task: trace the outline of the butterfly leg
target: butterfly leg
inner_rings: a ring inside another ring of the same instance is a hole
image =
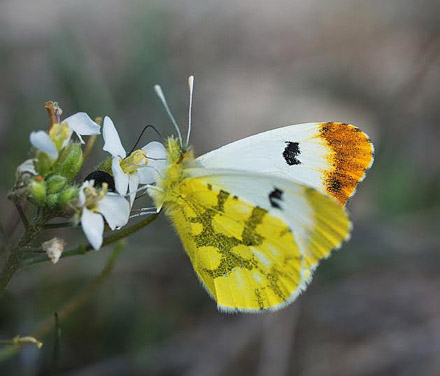
[[[144,208],[133,210],[132,213],[135,213],[130,216],[130,219],[135,218],[141,216],[157,214],[161,211],[158,208],[154,207],[146,207],[148,208]]]

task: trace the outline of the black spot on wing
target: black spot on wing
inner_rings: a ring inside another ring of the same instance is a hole
[[[331,187],[335,192],[339,192],[342,188],[342,182],[341,184],[340,180],[336,179],[332,179],[331,183]]]
[[[329,182],[329,190],[336,193],[341,191],[342,187],[342,185],[341,181],[336,178],[331,178]]]
[[[285,148],[283,152],[283,156],[285,160],[288,165],[297,165],[301,163],[297,158],[300,154],[299,144],[298,142],[294,142],[286,141],[287,146]]]
[[[283,191],[275,187],[275,189],[268,195],[271,206],[275,208],[282,209],[280,205],[280,202],[283,201],[282,195],[283,197]]]

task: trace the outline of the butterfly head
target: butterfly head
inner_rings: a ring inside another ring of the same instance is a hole
[[[168,165],[178,164],[179,165],[185,165],[193,161],[194,161],[194,155],[191,147],[187,145],[181,145],[180,140],[174,137],[169,137],[167,141]]]

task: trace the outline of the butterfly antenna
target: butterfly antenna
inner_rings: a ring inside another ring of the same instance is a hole
[[[191,132],[192,118],[192,110],[193,94],[194,76],[190,76],[188,79],[188,85],[190,97],[189,98],[189,103],[188,122],[188,130],[186,143],[188,146],[190,137]]]
[[[154,89],[157,95],[161,101],[167,112],[169,117],[171,120],[177,132],[179,140],[181,146],[183,146],[182,139],[182,137],[180,129],[173,115],[170,110],[162,90],[160,86],[155,84]]]
[[[137,141],[136,142],[131,150],[127,155],[127,157],[131,155],[134,151],[138,145],[142,137],[146,130],[150,128],[154,130],[157,135],[163,140],[163,138],[161,134],[157,129],[155,126],[150,124],[145,126],[138,137]]]

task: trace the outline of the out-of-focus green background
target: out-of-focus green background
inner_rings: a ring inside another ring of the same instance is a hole
[[[321,264],[310,288],[293,304],[280,312],[260,315],[222,315],[200,285],[172,228],[163,217],[130,239],[111,274],[87,303],[62,322],[58,357],[54,355],[54,330],[44,337],[42,350],[29,347],[0,364],[0,375],[157,375],[161,376],[282,375],[319,376],[440,375],[440,160],[439,156],[440,118],[440,9],[436,0],[370,0],[176,1],[80,0],[54,1],[1,0],[0,5],[0,94],[1,220],[7,226],[17,218],[13,207],[5,198],[17,165],[28,157],[30,131],[47,128],[47,115],[43,107],[45,100],[58,100],[66,115],[85,110],[92,116],[111,115],[128,150],[145,124],[154,123],[165,136],[173,132],[164,111],[153,92],[153,85],[160,82],[181,125],[186,126],[188,96],[185,80],[190,73],[196,75],[193,143],[197,154],[260,131],[300,122],[338,120],[355,124],[372,136],[377,151],[375,165],[348,206],[355,226],[351,241]],[[0,302],[0,339],[32,333],[99,274],[112,251],[107,249],[88,255],[35,266],[17,273]],[[85,241],[79,230],[71,229],[46,234],[48,238],[59,232],[71,246]],[[89,169],[103,156],[101,139]]]

